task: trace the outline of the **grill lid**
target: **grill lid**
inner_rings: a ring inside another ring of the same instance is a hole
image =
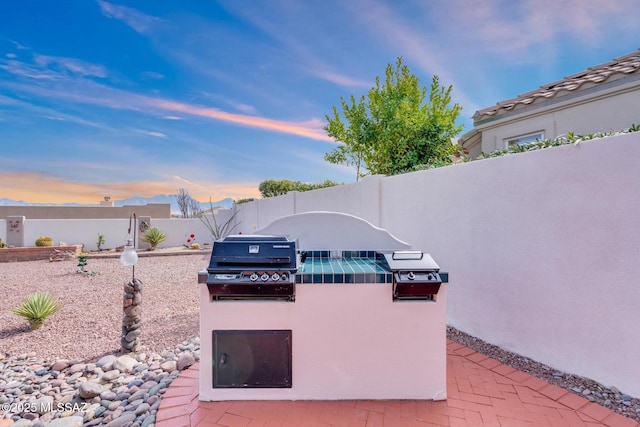
[[[282,236],[232,235],[214,243],[209,265],[207,269],[209,273],[233,271],[239,271],[254,268],[266,268],[270,271],[286,271],[293,272],[297,271],[296,243]]]

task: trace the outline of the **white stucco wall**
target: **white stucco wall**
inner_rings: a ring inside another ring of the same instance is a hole
[[[640,132],[584,143],[385,178],[373,177],[362,183],[296,194],[296,213],[317,210],[332,210],[362,216],[418,249],[429,252],[443,269],[451,272],[447,316],[450,324],[489,342],[568,372],[588,377],[640,397],[640,366],[637,362],[640,346],[634,326],[640,324],[640,293],[637,286],[640,275],[640,169],[636,166],[640,153]],[[259,207],[242,205],[243,210],[262,213],[264,200],[250,202]],[[272,207],[277,198],[267,201]]]
[[[416,175],[412,179],[417,196],[428,197],[421,209],[396,209],[404,200],[402,189],[407,187],[406,176],[393,177],[383,180],[384,205],[391,232],[429,252],[442,267],[450,271],[448,318],[450,324],[499,346],[527,356],[561,370],[592,378],[635,395],[640,395],[640,367],[636,362],[640,347],[632,325],[640,323],[640,293],[637,288],[640,265],[636,262],[640,251],[640,192],[638,186],[640,172],[635,164],[640,151],[637,135],[488,160]]]
[[[640,346],[636,331],[640,321],[640,292],[637,287],[640,274],[640,170],[636,165],[640,155],[640,132],[573,145],[485,160],[391,177],[371,177],[360,183],[254,201],[236,206],[240,231],[247,235],[279,216],[302,212],[327,210],[348,213],[366,219],[416,248],[430,253],[441,267],[450,272],[447,319],[450,324],[489,342],[568,372],[589,377],[635,396],[640,396],[640,366],[637,362]],[[25,224],[25,242],[31,242],[42,233],[70,243],[84,243],[88,249],[94,248],[98,231],[107,236],[106,248],[123,244],[129,220],[27,220]],[[194,220],[171,219],[155,222],[171,237],[164,245],[182,244],[186,233],[195,232],[200,243],[207,229],[198,230]]]
[[[0,219],[0,239],[2,239],[2,241],[6,243],[7,237],[6,227],[7,227],[6,223],[7,221],[3,219]]]
[[[114,248],[124,244],[126,239],[129,226],[129,219],[25,219],[24,236],[25,246],[33,246],[39,236],[44,235],[53,237],[55,245],[62,241],[68,244],[84,244],[84,250],[96,250],[98,233],[104,234],[105,240],[104,249]],[[167,235],[166,240],[158,245],[159,248],[185,245],[187,239],[192,233],[196,235],[195,242],[202,244],[207,243],[211,244],[214,240],[205,225],[198,219],[152,219],[150,225],[157,227]],[[230,210],[222,210],[217,214],[218,222],[223,223],[228,219],[231,214]],[[149,245],[139,241],[140,235],[136,235],[137,246],[143,249]],[[6,235],[6,224],[1,231]]]

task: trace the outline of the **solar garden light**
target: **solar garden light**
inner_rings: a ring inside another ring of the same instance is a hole
[[[126,267],[132,266],[132,280],[124,284],[123,305],[123,316],[121,346],[121,353],[124,353],[136,351],[140,341],[141,312],[142,292],[142,282],[135,278],[135,266],[138,260],[138,256],[135,250],[135,238],[137,222],[137,218],[135,212],[130,216],[129,223],[129,227],[125,241],[125,246],[120,258],[121,264]],[[133,234],[131,233],[132,227],[132,219],[133,221]]]
[[[130,217],[128,233],[125,242],[125,246],[120,258],[120,261],[123,266],[131,266],[133,271],[133,279],[135,279],[135,266],[138,260],[138,256],[135,250],[135,227],[134,230],[133,236],[131,235],[132,221],[133,218],[134,226],[137,221],[136,213],[133,213]]]

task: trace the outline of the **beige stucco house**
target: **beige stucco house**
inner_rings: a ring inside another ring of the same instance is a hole
[[[640,124],[640,49],[634,52],[567,77],[511,99],[499,102],[496,105],[479,110],[473,116],[474,128],[459,139],[458,143],[471,158],[475,158],[482,152],[489,153],[496,150],[503,150],[511,144],[521,144],[539,139],[553,139],[570,131],[576,134],[586,134],[626,129],[633,124]]]
[[[0,219],[6,219],[12,216],[23,216],[30,219],[105,219],[128,218],[135,212],[138,217],[165,218],[171,218],[171,204],[160,204],[130,205],[118,207],[101,204],[101,206],[0,206]]]

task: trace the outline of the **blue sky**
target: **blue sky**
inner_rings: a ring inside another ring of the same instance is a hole
[[[0,28],[0,198],[57,203],[67,202],[96,203],[108,194],[113,199],[174,193],[184,187],[198,200],[257,197],[259,183],[267,179],[354,182],[355,170],[325,162],[322,156],[336,146],[321,128],[341,96],[362,95],[399,55],[426,87],[435,73],[443,85],[453,85],[454,101],[463,106],[461,121],[469,132],[473,112],[640,48],[640,3],[636,0],[427,0],[221,1],[189,0],[137,1],[25,0],[3,4]]]

